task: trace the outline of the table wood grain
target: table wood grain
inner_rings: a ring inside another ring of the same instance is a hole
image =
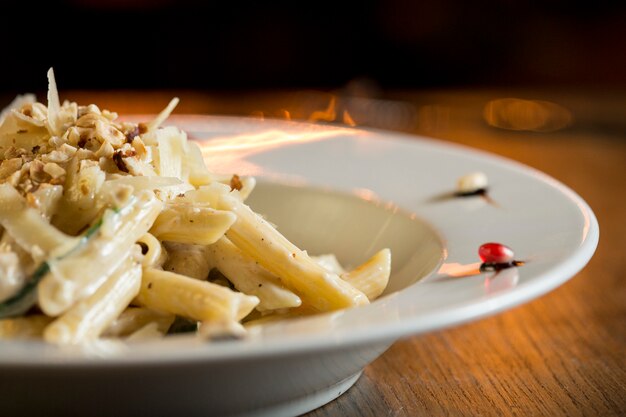
[[[463,144],[508,157],[544,171],[572,188],[588,202],[598,217],[601,235],[597,252],[585,269],[564,285],[539,299],[495,316],[457,327],[408,338],[398,342],[369,366],[354,387],[332,403],[309,413],[307,417],[352,416],[617,416],[626,415],[626,197],[626,91],[500,90],[393,92],[373,98],[346,99],[337,91],[336,114],[348,109],[358,124],[401,130]],[[294,92],[215,94],[190,91],[162,92],[115,91],[111,92],[68,92],[64,97],[82,102],[94,102],[121,113],[153,113],[161,109],[174,93],[182,98],[179,113],[248,114],[283,117],[286,109],[292,117],[305,118],[312,110],[324,108],[329,102],[330,93]],[[512,131],[488,126],[483,112],[488,101],[503,97],[546,100],[561,105],[572,118],[571,126],[552,132]]]

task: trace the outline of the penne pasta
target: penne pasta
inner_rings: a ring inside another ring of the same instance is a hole
[[[76,302],[90,295],[113,273],[126,257],[137,240],[148,231],[162,207],[162,203],[155,198],[154,194],[146,191],[133,198],[132,202],[125,207],[117,211],[107,210],[103,217],[102,223],[95,235],[83,248],[74,251],[67,256],[59,260],[52,260],[48,262],[50,271],[43,279],[38,287],[38,304],[47,315],[56,316],[67,310]],[[84,271],[91,271],[87,275]]]
[[[387,286],[391,270],[391,253],[389,249],[383,249],[370,258],[368,261],[349,272],[341,274],[341,278],[355,287],[365,294],[370,301],[379,297]]]
[[[259,302],[258,297],[246,295],[212,283],[198,280],[170,272],[152,269],[143,270],[141,289],[135,301],[142,306],[156,310],[178,315],[200,321],[240,320],[250,313]]]
[[[232,321],[213,321],[201,323],[198,329],[198,334],[202,337],[209,340],[231,340],[243,338],[246,334],[246,330],[239,322],[231,320]]]
[[[122,312],[107,328],[102,335],[104,337],[125,337],[133,334],[148,325],[154,324],[158,332],[165,335],[174,321],[175,316],[171,314],[159,312],[145,308],[137,307],[129,307]]]
[[[186,183],[175,177],[145,176],[124,176],[124,177],[112,179],[107,181],[103,184],[102,192],[114,192],[115,187],[119,185],[124,185],[132,187],[133,192],[137,193],[143,190],[152,191],[164,200],[173,199],[178,195],[194,189],[190,184]]]
[[[48,223],[38,210],[28,207],[26,200],[10,184],[0,184],[0,223],[8,234],[14,239],[16,243],[39,260],[49,255],[56,249],[68,248],[75,243],[75,239],[66,235]],[[38,233],[33,233],[34,229]]]
[[[166,260],[169,259],[169,255],[164,249],[160,241],[153,235],[148,232],[137,240],[137,244],[140,246],[143,257],[141,261],[142,267],[146,268],[150,267],[154,268],[158,268],[162,267]]]
[[[236,219],[235,215],[232,212],[216,210],[208,207],[200,207],[182,203],[184,204],[171,204],[161,211],[150,230],[153,235],[160,240],[182,243],[207,245],[215,242],[224,234]]]
[[[76,344],[97,338],[115,319],[124,310],[139,291],[141,280],[141,266],[128,257],[121,265],[93,294],[79,302],[45,328],[43,336],[46,341],[55,344]]]
[[[215,265],[208,255],[208,247],[203,245],[195,245],[173,242],[163,242],[167,252],[167,259],[163,266],[164,270],[187,276],[193,278],[201,280],[206,280],[211,270]]]
[[[129,343],[143,342],[158,339],[160,339],[166,335],[159,328],[159,324],[155,322],[152,322],[145,325],[128,336],[125,340]]]
[[[276,310],[301,306],[302,302],[300,298],[281,284],[279,279],[261,266],[252,258],[239,249],[224,236],[214,244],[208,247],[207,256],[211,263],[232,282],[236,289],[244,293],[257,296],[260,301],[257,310],[262,311]]]
[[[305,302],[320,311],[329,311],[367,304],[368,300],[365,295],[341,279],[338,275],[326,270],[309,257],[307,253],[301,250],[291,243],[267,222],[236,198],[228,196],[223,196],[218,205],[220,209],[229,210],[236,214],[237,219],[225,235],[239,248],[253,258],[269,271],[277,275],[286,286],[296,291]]]

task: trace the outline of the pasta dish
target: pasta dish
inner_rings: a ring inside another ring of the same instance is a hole
[[[49,70],[47,105],[35,101],[32,95],[19,96],[0,114],[0,339],[39,338],[54,344],[78,344],[100,338],[144,339],[189,330],[209,339],[243,336],[246,327],[271,320],[294,317],[364,305],[382,294],[390,275],[390,251],[384,248],[355,269],[346,272],[332,255],[312,256],[294,245],[271,224],[244,203],[256,184],[252,177],[214,175],[205,165],[199,146],[176,126],[161,127],[177,104],[176,97],[155,119],[141,123],[118,121],[116,113],[67,101],[60,103],[53,72]]]

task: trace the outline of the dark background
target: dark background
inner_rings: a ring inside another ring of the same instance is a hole
[[[626,85],[626,1],[595,2],[498,0],[467,1],[455,0],[429,1],[394,0],[384,1],[367,0],[356,3],[291,1],[261,2],[169,0],[151,1],[91,0],[86,2],[68,1],[37,5],[24,1],[2,5],[0,31],[3,43],[0,68],[0,93],[45,90],[45,74],[48,67],[54,66],[61,89],[167,89],[236,90],[309,88],[330,89],[340,87],[354,80],[368,79],[384,89],[474,86],[536,86],[551,85],[607,87]]]

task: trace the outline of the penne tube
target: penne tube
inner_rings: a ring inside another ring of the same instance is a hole
[[[355,287],[365,294],[370,301],[381,295],[388,283],[391,270],[391,253],[389,249],[383,249],[370,258],[368,261],[349,272],[342,274],[341,278]]]
[[[328,271],[314,261],[304,252],[290,242],[266,221],[237,199],[224,194],[219,202],[218,208],[234,212],[238,218],[225,235],[239,248],[253,258],[269,271],[279,277],[285,285],[299,295],[304,303],[313,307],[319,311],[329,311],[367,304],[368,300],[365,295],[340,278],[337,274]]]
[[[44,338],[47,342],[61,345],[70,344],[77,344],[89,340],[96,339],[121,313],[138,293],[141,281],[141,266],[127,257],[120,267],[93,294],[79,302],[44,329]]]
[[[290,319],[299,318],[310,316],[319,313],[313,308],[304,304],[299,307],[289,309],[279,310],[268,312],[257,312],[247,317],[243,324],[247,328],[261,324],[263,324]]]
[[[264,311],[296,307],[300,306],[302,302],[298,296],[280,284],[280,280],[261,266],[251,257],[243,252],[224,236],[214,244],[207,247],[207,255],[211,262],[222,274],[226,276],[236,289],[244,293],[257,296],[260,301],[257,310]]]
[[[110,192],[120,185],[127,185],[133,187],[134,193],[136,194],[142,191],[153,191],[159,194],[164,199],[171,199],[187,191],[194,189],[194,187],[174,177],[146,176],[122,176],[124,177],[109,180],[104,183],[101,189],[101,193]]]
[[[231,189],[231,186],[227,184],[231,179],[229,177],[222,179],[227,183],[218,182],[214,182],[209,185],[200,187],[195,190],[191,190],[185,193],[182,201],[193,204],[207,204],[211,207],[217,209],[220,201],[225,195],[236,199],[243,202],[242,193],[239,191]],[[253,181],[253,183],[249,183],[247,187],[252,187],[257,182]],[[242,190],[246,187],[245,182],[241,181],[243,185]]]
[[[171,204],[160,213],[150,231],[157,239],[164,241],[171,241],[181,243],[207,245],[213,243],[223,236],[226,231],[232,224],[236,218],[234,214],[227,211],[215,210],[211,208],[194,206],[182,203],[184,204]]]
[[[218,321],[202,322],[199,327],[198,334],[201,337],[211,341],[216,341],[235,340],[240,339],[246,336],[246,329],[239,322],[232,320],[228,321]]]
[[[17,244],[36,258],[40,260],[48,256],[56,249],[67,248],[75,244],[76,239],[62,233],[47,221],[38,210],[28,207],[26,200],[10,184],[0,184],[0,223]]]
[[[145,191],[133,198],[129,204],[118,211],[108,210],[104,214],[101,226],[84,246],[57,260],[48,261],[50,271],[42,280],[38,287],[38,297],[39,305],[45,313],[51,316],[56,316],[63,313],[77,301],[94,293],[99,286],[113,273],[126,258],[137,240],[148,231],[162,207],[162,203],[150,192]]]
[[[150,233],[147,233],[138,239],[137,244],[140,245],[143,256],[141,263],[143,268],[151,267],[158,268],[162,266],[168,256],[160,241]]]
[[[214,267],[214,262],[208,257],[208,247],[203,245],[194,245],[172,242],[163,242],[167,252],[167,258],[163,265],[164,270],[187,276],[195,279],[206,280],[209,275],[210,270]]]
[[[135,301],[140,305],[149,308],[182,316],[191,319],[201,321],[240,320],[250,313],[259,302],[258,298],[233,291],[225,287],[208,282],[194,279],[170,272],[153,269],[145,269],[143,273],[141,288]]]
[[[126,337],[125,341],[128,343],[144,342],[145,341],[159,339],[163,338],[166,335],[159,329],[159,325],[155,322],[152,322],[145,325],[128,336]]]
[[[175,317],[173,314],[158,312],[147,308],[135,307],[129,307],[124,310],[107,328],[102,335],[104,337],[123,337],[128,336],[138,331],[147,325],[154,324],[157,330],[162,334],[166,333],[174,321]]]

